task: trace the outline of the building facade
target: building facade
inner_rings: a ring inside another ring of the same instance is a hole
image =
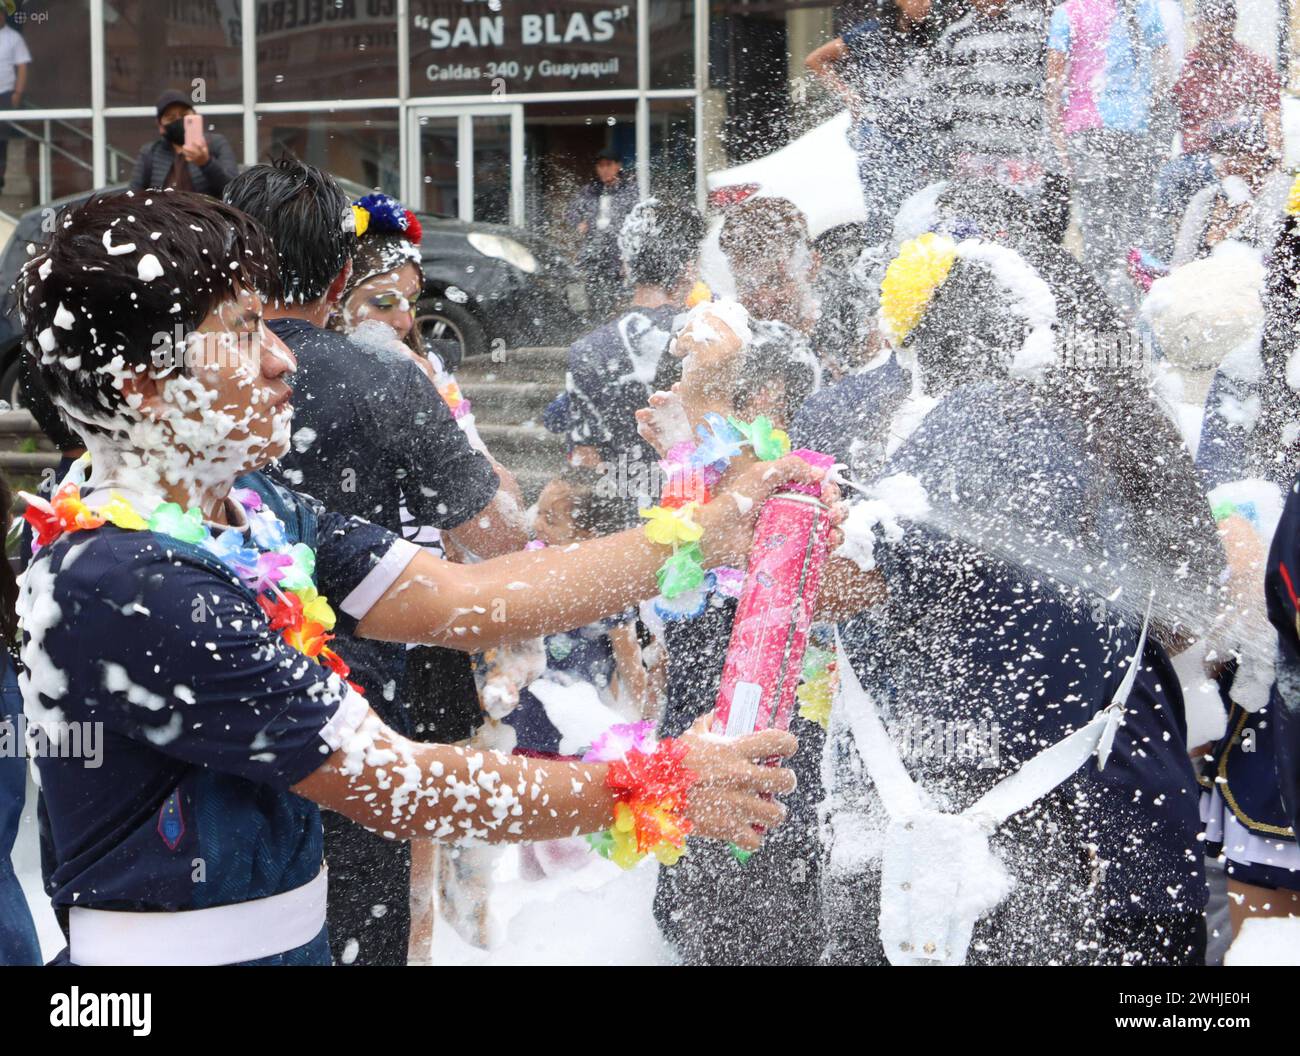
[[[803,56],[875,6],[875,0],[345,0],[23,0],[8,21],[22,35],[33,57],[21,109],[7,111],[10,149],[0,208],[12,214],[67,194],[127,180],[138,148],[157,135],[152,102],[167,87],[189,92],[211,127],[229,138],[240,161],[251,164],[286,150],[363,185],[380,187],[423,209],[470,219],[512,223],[557,223],[573,186],[589,178],[596,150],[616,149],[644,192],[691,198],[703,203],[704,172],[770,152],[834,108],[803,76]],[[1280,46],[1278,0],[1239,0],[1243,15],[1275,58]]]

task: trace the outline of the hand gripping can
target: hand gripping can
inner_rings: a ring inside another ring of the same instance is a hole
[[[738,606],[715,708],[713,733],[734,737],[771,727],[788,729],[817,598],[821,569],[827,556],[832,525],[828,508],[817,498],[820,486],[793,484],[772,496],[760,511],[743,591]],[[815,465],[829,465],[831,460],[821,453],[798,451],[799,455]]]

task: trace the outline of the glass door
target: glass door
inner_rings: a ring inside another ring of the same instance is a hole
[[[521,103],[462,107],[434,106],[413,108],[410,113],[412,154],[408,170],[413,208],[472,221],[519,226],[524,224],[523,120]]]

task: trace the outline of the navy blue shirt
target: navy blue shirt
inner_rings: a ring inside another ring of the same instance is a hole
[[[846,375],[839,381],[811,395],[796,414],[789,430],[793,446],[825,452],[848,467],[849,475],[859,480],[871,480],[883,462],[889,421],[911,392],[911,377],[892,354],[883,364]]]
[[[969,541],[928,526],[912,526],[897,545],[876,548],[890,594],[867,666],[895,721],[920,717],[999,730],[997,767],[941,755],[906,761],[914,774],[949,809],[961,809],[1029,759],[1082,725],[1110,702],[1135,648],[1139,623],[1102,600],[1109,592],[1099,571],[1110,561],[1119,569],[1126,539],[1113,529],[1125,520],[1102,468],[1087,456],[1081,426],[1020,386],[985,384],[957,389],[942,400],[890,460],[885,473],[910,472],[925,486],[940,523],[949,515]],[[1106,915],[1195,913],[1205,906],[1206,892],[1199,850],[1198,788],[1187,754],[1185,720],[1180,686],[1164,650],[1149,638],[1136,684],[1105,771],[1091,761],[1050,798],[1075,835],[1063,852],[1083,856],[1094,846]],[[1081,543],[1090,549],[1095,582],[1063,581],[995,555],[1035,553],[1042,564],[1067,566]],[[1061,870],[1078,868],[1077,859],[1061,861]]]
[[[1276,686],[1280,699],[1276,708],[1276,765],[1282,800],[1293,832],[1300,832],[1300,600],[1296,594],[1300,589],[1300,480],[1291,486],[1269,555],[1265,583],[1267,609],[1270,621],[1278,633],[1278,652],[1276,670]]]
[[[294,390],[293,445],[275,472],[289,487],[317,498],[329,509],[362,518],[400,535],[402,527],[400,512],[404,505],[417,523],[445,530],[456,528],[481,512],[494,498],[500,482],[490,461],[471,446],[439,394],[416,364],[404,355],[363,347],[338,332],[325,330],[299,319],[276,319],[268,324],[298,358],[298,368],[290,381]],[[404,735],[415,732],[406,704],[396,698],[407,664],[404,644],[364,640],[347,643],[353,679],[366,688],[378,713]]]
[[[322,834],[318,808],[288,789],[319,768],[330,752],[320,733],[351,691],[323,666],[290,648],[268,625],[252,591],[205,549],[170,537],[108,526],[59,538],[34,558],[23,587],[27,602],[37,606],[24,619],[24,660],[33,680],[23,688],[28,717],[103,724],[102,765],[90,769],[81,758],[40,758],[47,888],[56,909],[185,910],[239,902],[288,891],[313,879],[322,864]],[[280,513],[290,539],[317,547],[317,588],[331,600],[342,630],[355,630],[355,621],[338,607],[397,540],[381,527],[325,511],[313,500],[276,488],[256,473],[239,482],[255,489]],[[202,859],[203,880],[195,882],[196,862]]]
[[[549,635],[545,637],[546,670],[542,676],[565,683],[586,682],[601,690],[608,689],[616,670],[616,660],[610,635],[615,629],[636,618],[636,610],[630,610],[620,615],[607,617],[578,629]],[[562,733],[550,720],[541,701],[526,687],[521,690],[519,705],[503,720],[516,730],[517,744],[520,748],[558,755]]]

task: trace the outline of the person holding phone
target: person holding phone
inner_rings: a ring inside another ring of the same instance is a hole
[[[130,183],[131,190],[167,189],[188,190],[220,198],[225,187],[237,175],[238,169],[232,148],[225,137],[213,131],[204,132],[201,119],[188,97],[180,91],[169,90],[162,93],[156,104],[159,138],[141,148]]]

